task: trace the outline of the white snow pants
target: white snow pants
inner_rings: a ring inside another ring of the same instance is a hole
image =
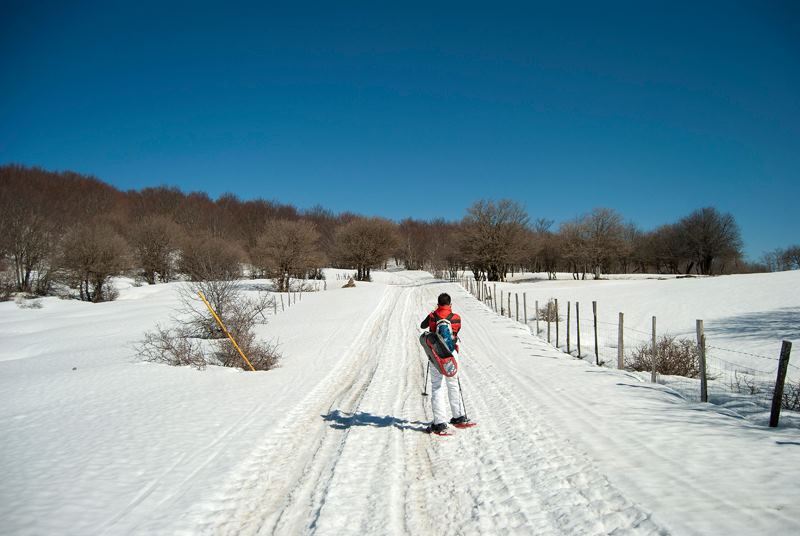
[[[431,365],[430,369],[431,381],[431,399],[433,415],[433,424],[449,423],[447,415],[445,400],[445,394],[449,399],[450,409],[454,418],[464,416],[457,377],[444,377],[435,366]],[[454,351],[454,355],[457,360],[457,356]]]

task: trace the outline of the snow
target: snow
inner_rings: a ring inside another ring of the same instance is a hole
[[[212,366],[202,371],[137,361],[133,344],[158,322],[168,324],[178,302],[178,283],[138,287],[126,283],[117,302],[94,304],[46,298],[41,309],[23,309],[11,302],[0,304],[0,520],[3,534],[516,534],[800,534],[800,430],[793,426],[766,429],[727,407],[692,402],[668,386],[570,357],[530,332],[524,325],[496,314],[457,285],[435,280],[423,272],[373,272],[376,281],[343,290],[334,270],[327,270],[328,290],[308,294],[259,328],[261,337],[278,339],[284,357],[279,369],[255,373]],[[632,328],[647,330],[653,313],[665,329],[693,334],[695,318],[705,318],[708,335],[719,345],[773,355],[779,337],[796,338],[799,273],[670,280],[563,281],[503,284],[503,289],[526,290],[529,299],[598,300],[602,312],[624,310]],[[425,363],[416,328],[441,291],[450,292],[463,319],[461,378],[467,410],[480,425],[444,439],[421,432],[430,419],[429,397],[422,397]]]

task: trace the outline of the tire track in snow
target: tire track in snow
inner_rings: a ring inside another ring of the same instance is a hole
[[[462,296],[455,285],[404,285],[390,288],[338,366],[266,438],[254,457],[246,462],[226,490],[204,508],[197,508],[190,520],[191,534],[501,534],[665,534],[646,513],[624,497],[593,467],[590,459],[576,450],[521,401],[519,389],[492,363],[498,335],[490,331],[491,318],[477,318],[483,306]],[[468,410],[482,424],[448,438],[430,437],[417,431],[430,419],[429,398],[420,397],[426,362],[417,340],[417,324],[443,289],[456,296],[468,333],[461,375]]]
[[[461,500],[462,513],[450,521],[455,533],[488,534],[499,531],[504,533],[567,534],[666,534],[665,530],[653,522],[649,515],[623,496],[593,466],[591,460],[577,452],[538,416],[522,403],[506,377],[508,373],[493,366],[493,358],[497,358],[497,336],[487,327],[486,318],[477,319],[474,313],[485,308],[470,298],[461,302],[468,343],[463,344],[462,384],[466,393],[467,408],[481,423],[478,427],[461,432],[465,439],[458,448],[446,454],[462,457],[462,467],[458,470],[462,485],[451,489]],[[469,503],[468,497],[473,500],[471,511],[463,511]],[[450,446],[443,442],[436,446],[450,451]],[[454,290],[451,294],[458,295],[464,291]]]
[[[375,519],[382,519],[392,510],[397,524],[402,520],[401,481],[387,489],[381,475],[404,469],[403,436],[410,434],[425,437],[417,431],[406,431],[421,426],[396,417],[394,410],[408,390],[406,383],[412,375],[407,364],[408,352],[397,329],[386,329],[404,321],[412,305],[413,288],[389,288],[375,311],[364,323],[364,327],[339,365],[287,417],[283,424],[271,432],[251,460],[244,465],[226,491],[205,506],[196,508],[190,517],[186,533],[233,534],[257,534],[336,533],[343,520],[347,527],[360,526],[375,528]],[[343,517],[344,505],[350,505],[349,514]],[[386,338],[385,344],[376,346],[374,342]],[[398,377],[396,370],[408,371]],[[322,419],[326,414],[331,420],[327,422]],[[365,477],[365,470],[375,477]]]
[[[517,381],[509,381],[508,372],[496,368],[500,335],[488,328],[486,316],[495,316],[488,309],[470,297],[465,303],[468,318],[484,314],[474,322],[475,335],[470,337],[465,349],[474,359],[476,376],[482,376],[481,394],[490,411],[503,422],[503,426],[516,431],[512,439],[518,445],[514,453],[519,470],[530,477],[543,503],[562,531],[567,534],[666,534],[667,531],[652,521],[650,514],[642,510],[615,488],[594,466],[591,459],[574,449],[568,440],[545,422],[529,407],[522,404],[516,389]],[[531,337],[526,328],[522,327],[527,337]]]
[[[187,516],[178,534],[251,534],[262,533],[262,527],[273,527],[279,518],[282,507],[297,487],[297,482],[319,468],[312,463],[320,454],[336,447],[336,443],[319,421],[332,400],[343,400],[348,393],[356,397],[363,391],[364,372],[358,351],[377,330],[379,319],[389,305],[390,293],[386,292],[351,345],[347,355],[343,357],[333,370],[289,413],[283,421],[268,433],[264,441],[239,468],[227,487],[209,501],[196,506]],[[367,381],[372,372],[367,370]]]

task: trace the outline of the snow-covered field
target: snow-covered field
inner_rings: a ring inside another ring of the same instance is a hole
[[[201,371],[136,361],[132,344],[157,322],[167,323],[177,303],[177,284],[125,288],[116,302],[95,305],[47,298],[40,309],[22,309],[9,302],[0,304],[0,530],[3,534],[612,534],[800,534],[800,430],[794,427],[763,428],[717,405],[687,402],[668,387],[566,356],[517,322],[499,316],[455,284],[438,281],[423,272],[374,273],[376,281],[345,290],[329,270],[328,291],[311,293],[259,329],[262,336],[279,339],[284,357],[280,369],[257,373],[214,367]],[[566,281],[507,284],[516,291],[529,284],[527,299],[598,300],[602,311],[624,311],[633,328],[649,329],[650,316],[657,315],[664,328],[693,334],[695,317],[705,319],[709,337],[741,349],[773,356],[780,338],[797,338],[798,273],[665,281]],[[441,291],[449,291],[464,322],[461,377],[467,410],[480,425],[445,439],[421,433],[430,418],[429,397],[422,397],[425,357],[417,341],[417,327]]]

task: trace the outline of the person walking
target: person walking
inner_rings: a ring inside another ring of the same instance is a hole
[[[470,422],[466,417],[460,392],[460,386],[456,375],[447,378],[435,367],[430,367],[431,385],[431,399],[433,415],[433,421],[430,427],[431,432],[440,435],[447,434],[448,423],[445,397],[448,398],[452,418],[448,421],[456,427],[466,427]],[[460,316],[452,311],[451,298],[449,294],[443,293],[438,296],[437,303],[437,308],[427,315],[420,325],[420,329],[426,329],[433,333],[439,333],[455,358],[458,359],[458,335],[462,325]],[[425,345],[426,353],[431,351]]]

